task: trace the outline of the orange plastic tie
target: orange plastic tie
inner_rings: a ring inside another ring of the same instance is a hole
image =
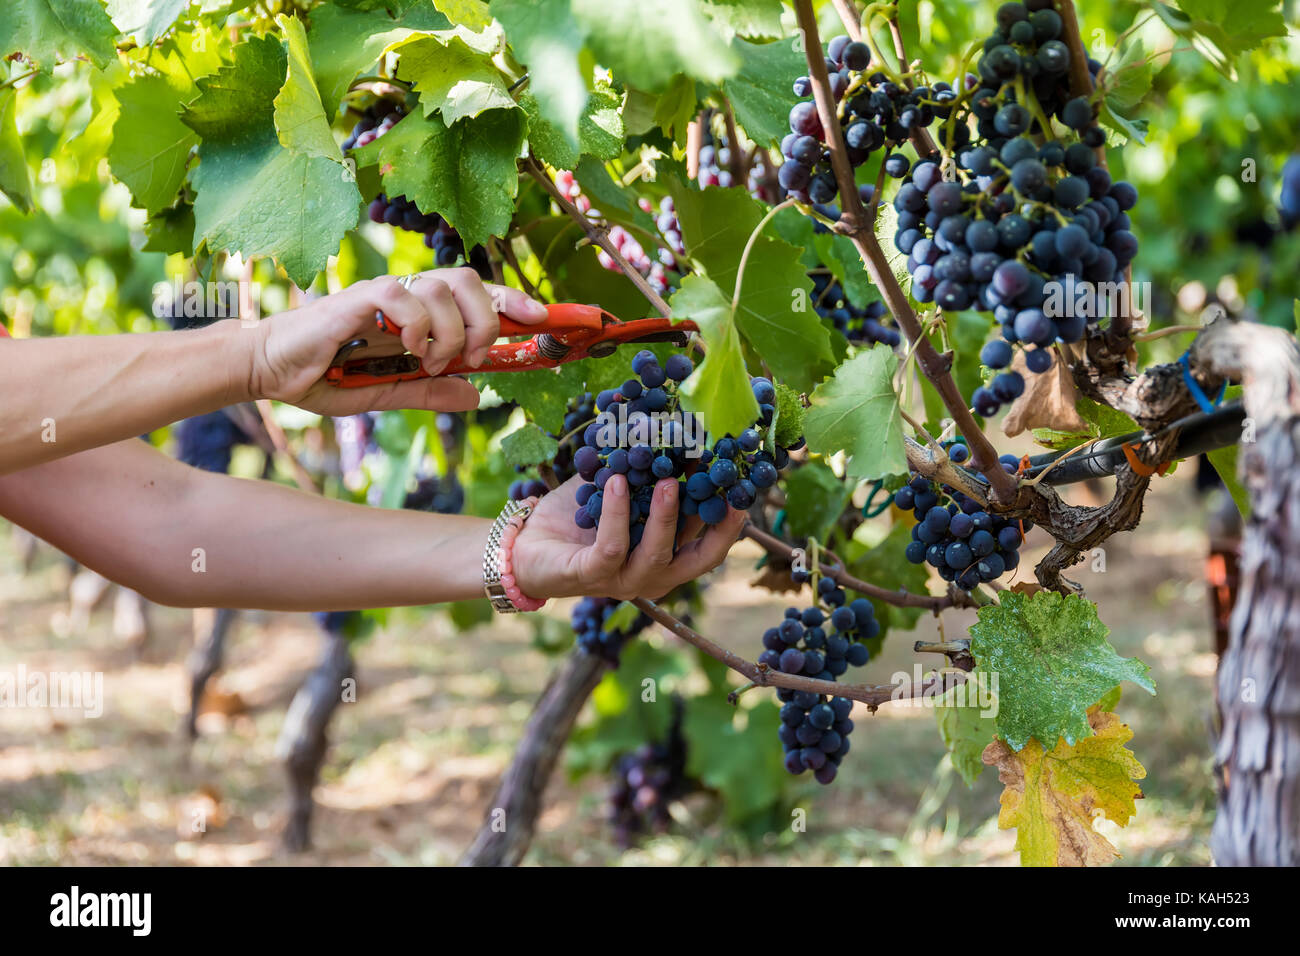
[[[1137,456],[1136,452],[1140,447],[1140,443],[1134,442],[1121,446],[1129,465],[1135,473],[1142,477],[1150,477],[1153,473],[1162,476],[1167,472],[1170,466],[1170,462],[1164,462],[1157,467],[1142,462]]]

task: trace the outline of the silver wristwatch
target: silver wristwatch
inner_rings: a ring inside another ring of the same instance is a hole
[[[493,524],[489,532],[483,558],[483,577],[485,593],[495,611],[499,613],[517,613],[518,610],[510,600],[501,584],[501,551],[500,546],[503,531],[510,519],[521,514],[526,518],[532,512],[532,507],[512,500],[507,502]]]

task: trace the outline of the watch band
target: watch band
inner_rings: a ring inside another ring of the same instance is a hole
[[[511,600],[502,581],[504,555],[502,547],[503,533],[514,517],[519,516],[524,520],[532,512],[533,504],[509,500],[490,528],[483,557],[483,571],[484,591],[494,610],[502,614],[516,613],[520,610]]]

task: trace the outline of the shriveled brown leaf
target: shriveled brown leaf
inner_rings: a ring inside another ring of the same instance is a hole
[[[1023,351],[1017,351],[1011,367],[1025,378],[1025,391],[1011,406],[1003,421],[1003,430],[1006,435],[1012,437],[1032,428],[1045,428],[1063,432],[1089,432],[1089,425],[1076,411],[1077,392],[1068,371],[1058,355],[1053,353],[1053,366],[1041,375],[1029,372],[1026,366]]]

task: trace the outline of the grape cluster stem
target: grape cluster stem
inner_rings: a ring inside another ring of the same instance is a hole
[[[671,309],[667,303],[626,259],[609,239],[606,231],[586,216],[566,197],[560,191],[536,160],[530,157],[525,163],[525,169],[547,192],[563,212],[580,225],[589,241],[604,250],[648,300],[661,317],[668,318],[671,314]]]

